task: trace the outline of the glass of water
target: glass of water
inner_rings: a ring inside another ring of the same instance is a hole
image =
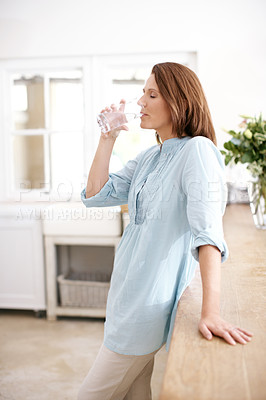
[[[121,103],[117,106],[113,106],[106,111],[100,113],[97,117],[97,121],[101,129],[101,132],[107,136],[110,131],[116,130],[131,121],[136,118],[141,117],[141,107],[137,103],[137,99],[132,99],[132,100]]]

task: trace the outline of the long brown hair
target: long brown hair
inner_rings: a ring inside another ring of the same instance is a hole
[[[151,73],[155,75],[155,79],[161,94],[168,105],[170,109],[173,125],[173,133],[180,138],[185,135],[193,137],[196,136],[204,136],[210,139],[216,146],[216,136],[206,98],[200,82],[197,76],[192,70],[185,66],[177,63],[169,62],[154,65]],[[156,138],[158,143],[161,144],[160,137],[156,131]]]

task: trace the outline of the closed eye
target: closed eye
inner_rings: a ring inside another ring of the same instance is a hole
[[[148,89],[149,92],[153,92],[158,93],[158,91],[152,88]],[[143,87],[143,93],[145,93],[145,89]]]

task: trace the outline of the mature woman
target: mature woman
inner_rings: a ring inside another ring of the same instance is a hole
[[[150,384],[155,354],[164,344],[169,348],[178,302],[183,292],[192,280],[196,266],[199,261],[203,288],[202,311],[198,329],[206,339],[210,340],[213,335],[220,336],[231,345],[248,343],[252,334],[223,320],[220,315],[220,264],[228,257],[228,250],[223,237],[222,218],[226,202],[223,174],[224,164],[216,145],[215,133],[207,103],[200,83],[195,73],[183,65],[168,62],[155,65],[138,102],[142,107],[141,128],[155,130],[158,144],[142,152],[133,160],[129,161],[121,171],[109,174],[109,163],[113,147],[118,135],[117,131],[110,132],[107,136],[102,135],[89,174],[87,187],[82,193],[82,201],[88,207],[99,207],[129,204],[130,222],[125,231],[116,252],[110,290],[108,297],[104,337],[104,341],[95,362],[84,381],[79,393],[79,400],[151,400]]]

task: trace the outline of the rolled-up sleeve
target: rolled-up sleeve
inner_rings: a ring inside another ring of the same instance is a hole
[[[194,258],[198,261],[199,257],[198,248],[203,245],[212,245],[216,247],[220,250],[222,263],[227,259],[229,252],[224,238],[222,220],[226,205],[227,193],[224,178],[224,165],[223,160],[218,150],[209,139],[201,137],[191,139],[191,146],[187,160],[184,169],[182,184],[187,200],[187,216],[193,238],[191,251]]]
[[[81,199],[86,207],[106,207],[127,204],[128,200],[128,195],[131,183],[133,177],[138,164],[142,157],[144,152],[142,152],[133,160],[128,161],[126,165],[119,171],[115,173],[110,173],[108,180],[99,192],[90,198],[86,198],[86,188],[83,189],[81,193]]]

